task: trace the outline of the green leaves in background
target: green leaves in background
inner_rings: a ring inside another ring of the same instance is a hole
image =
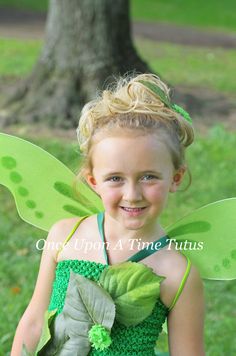
[[[126,326],[136,325],[141,322],[151,314],[160,292],[160,282],[166,277],[159,276],[154,273],[151,268],[148,267],[141,263],[129,262],[125,262],[123,263],[114,265],[104,269],[100,277],[99,282],[106,291],[110,294],[116,305],[116,318],[118,321]]]

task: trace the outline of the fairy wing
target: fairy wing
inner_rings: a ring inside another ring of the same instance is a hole
[[[91,215],[100,211],[104,210],[101,199],[84,183],[78,182],[76,187],[79,194],[76,194],[73,188],[73,184],[75,177],[74,173],[53,156],[41,148],[21,138],[3,133],[0,133],[0,183],[8,188],[13,194],[18,212],[21,218],[27,222],[41,229],[48,231],[55,222],[61,219],[75,216],[79,216]]]
[[[27,222],[44,230],[48,231],[52,224],[60,219],[75,216],[91,215],[100,211],[104,210],[101,199],[86,185],[80,181],[76,186],[80,195],[76,195],[72,187],[75,176],[68,168],[53,156],[41,148],[25,140],[8,134],[0,133],[0,183],[7,187],[13,194],[20,217]],[[236,245],[235,241],[236,227],[235,217],[236,213],[236,198],[231,198],[212,203],[194,211],[167,228],[167,232],[170,237],[177,240],[182,252],[188,256],[198,268],[203,279],[236,279]]]
[[[181,251],[184,255],[188,256],[198,269],[202,278],[206,279],[227,280],[236,279],[236,197],[218,201],[202,207],[194,211],[181,219],[166,229],[168,234],[172,239],[176,239],[177,243],[176,247],[181,249]]]

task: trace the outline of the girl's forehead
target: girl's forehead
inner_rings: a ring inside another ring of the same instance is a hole
[[[93,150],[96,152],[105,151],[109,152],[118,153],[128,148],[128,150],[135,150],[141,147],[147,150],[146,152],[156,150],[156,151],[161,150],[166,150],[168,149],[166,144],[164,138],[159,135],[155,133],[142,134],[134,132],[135,133],[124,131],[123,135],[108,135],[99,139],[93,146]]]
[[[134,135],[126,135],[122,136],[110,136],[102,139],[94,145],[92,155],[92,164],[94,168],[100,168],[108,166],[113,167],[123,167],[126,171],[134,167],[142,170],[168,165],[172,165],[171,155],[167,146],[156,134]]]

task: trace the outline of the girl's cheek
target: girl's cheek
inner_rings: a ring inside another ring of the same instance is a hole
[[[146,200],[147,200],[154,203],[161,203],[165,204],[165,202],[167,198],[168,194],[168,190],[166,186],[162,186],[158,185],[159,186],[154,186],[147,190],[146,193]]]
[[[108,204],[116,201],[120,199],[120,193],[119,195],[118,191],[110,190],[108,189],[103,191],[102,197],[104,204]]]

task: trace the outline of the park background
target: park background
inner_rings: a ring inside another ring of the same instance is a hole
[[[133,39],[137,50],[141,57],[148,62],[155,72],[159,73],[179,92],[190,93],[193,111],[188,108],[193,117],[196,130],[196,141],[189,150],[187,157],[193,181],[188,191],[171,195],[167,210],[162,218],[163,224],[168,225],[194,209],[217,200],[236,196],[235,150],[236,146],[236,83],[235,79],[236,67],[236,3],[232,0],[223,1],[218,0],[198,1],[175,0],[169,1],[157,0],[132,0],[131,5],[131,16],[133,28]],[[36,250],[35,243],[38,239],[46,237],[46,233],[24,223],[17,214],[13,198],[5,188],[0,187],[0,249],[1,253],[0,266],[1,293],[0,308],[2,316],[0,327],[0,355],[8,355],[17,324],[32,295],[40,259],[40,251]],[[30,73],[42,47],[45,20],[48,1],[36,2],[32,0],[0,0],[0,108],[8,94],[19,81]],[[235,333],[236,329],[236,281],[204,281],[206,300],[206,315],[205,332],[206,352],[207,356],[236,355]],[[75,130],[50,129],[46,126],[20,124],[3,127],[1,131],[22,137],[42,147],[54,155],[75,172],[78,162],[78,151]],[[162,335],[158,348],[166,352],[166,336]]]

